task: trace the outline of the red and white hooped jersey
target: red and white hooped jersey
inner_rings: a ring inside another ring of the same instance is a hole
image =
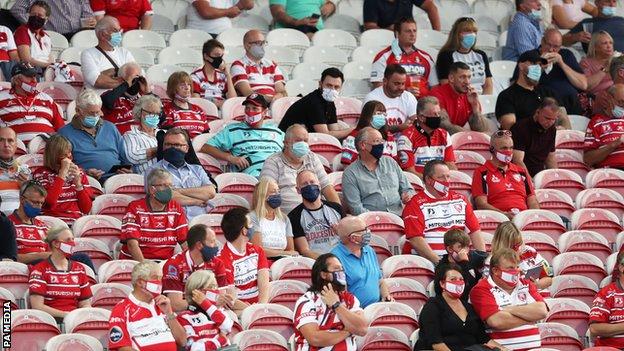
[[[212,76],[209,80],[202,68],[198,69],[191,73],[191,78],[193,82],[193,92],[199,94],[202,98],[212,100],[224,100],[228,91],[226,74],[222,70],[215,69]]]
[[[229,340],[219,333],[229,334],[233,325],[233,321],[223,312],[210,302],[204,301],[200,310],[198,307],[192,306],[196,311],[187,310],[179,314],[177,318],[179,322],[184,328],[186,332],[188,341],[186,349],[189,351],[211,351],[230,344]]]
[[[163,105],[163,112],[165,116],[165,120],[162,125],[163,128],[167,128],[180,127],[186,130],[191,138],[193,138],[198,135],[209,131],[208,122],[208,118],[204,111],[198,106],[189,102],[189,109],[182,109],[177,106],[171,101],[166,101]]]
[[[22,254],[46,252],[49,251],[48,243],[43,242],[47,234],[47,227],[44,222],[36,218],[31,218],[32,224],[23,223],[14,211],[12,214],[8,216],[15,228],[17,245],[17,253]]]
[[[417,172],[422,173],[426,163],[432,160],[442,160],[446,162],[455,162],[455,157],[449,134],[446,130],[439,128],[435,129],[429,136],[419,127],[412,125],[401,133],[397,143],[398,155],[398,161],[403,170],[413,166]]]
[[[134,120],[133,111],[134,106],[139,97],[139,96],[130,97],[123,95],[115,101],[112,109],[102,108],[103,114],[104,114],[103,118],[116,126],[121,135],[130,130],[133,125],[139,126],[138,122]]]
[[[163,266],[163,277],[162,281],[163,287],[163,294],[174,293],[179,293],[183,294],[186,281],[190,274],[199,270],[209,270],[214,273],[217,283],[220,287],[225,286],[226,274],[225,266],[219,257],[214,257],[209,261],[198,265],[194,265],[189,251],[185,250],[168,259]]]
[[[264,95],[271,96],[275,95],[275,83],[285,81],[284,76],[280,69],[275,62],[264,58],[257,64],[251,60],[245,55],[240,59],[233,62],[230,70],[234,87],[240,82],[247,81],[250,85],[251,89],[257,93]]]
[[[624,291],[617,281],[609,284],[599,291],[595,298],[590,312],[589,323],[604,323],[615,324],[624,322]],[[597,337],[595,341],[595,346],[604,346],[613,347],[619,349],[624,349],[624,335],[621,334],[610,337]]]
[[[259,295],[258,282],[258,274],[261,269],[269,269],[269,265],[263,249],[248,242],[246,245],[244,253],[240,253],[231,243],[227,242],[223,247],[218,257],[223,261],[226,271],[226,284],[235,286],[238,290],[238,299],[248,303],[257,303]]]
[[[23,142],[27,144],[32,139],[39,134],[45,133],[51,135],[65,125],[60,108],[48,94],[40,92],[33,96],[20,96],[16,95],[13,89],[0,91],[0,111],[1,121],[0,126],[12,128]]]
[[[592,117],[587,127],[585,139],[585,150],[592,150],[597,149],[621,138],[624,134],[624,119],[607,117],[601,114],[597,114]],[[610,167],[624,168],[624,145],[621,144],[618,148],[607,155],[608,156],[595,167],[599,168]]]
[[[429,92],[429,88],[439,84],[435,68],[434,59],[426,52],[414,47],[414,51],[408,54],[403,52],[399,59],[393,54],[390,45],[377,54],[373,61],[370,82],[382,82],[384,76],[384,72],[387,66],[391,64],[399,64],[407,71],[406,89],[412,85],[412,80],[418,80],[419,92],[419,97],[427,96]]]
[[[165,320],[165,316],[158,306],[156,306],[153,300],[149,303],[139,301],[131,292],[128,297],[120,302],[113,308],[109,321],[109,342],[108,346],[109,350],[117,350],[122,347],[132,347],[132,349],[140,351],[177,351],[176,343],[172,333]]]
[[[84,268],[80,263],[69,260],[69,266],[67,271],[57,269],[49,258],[35,265],[31,268],[29,284],[29,291],[31,295],[40,295],[44,297],[44,304],[50,307],[63,311],[71,311],[77,308],[80,301],[91,298],[92,294],[88,277]]]

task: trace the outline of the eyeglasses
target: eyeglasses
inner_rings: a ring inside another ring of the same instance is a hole
[[[261,41],[258,41],[250,42],[251,45],[256,45],[263,46],[267,45],[267,41],[263,41],[265,40]]]
[[[507,130],[498,130],[491,136],[495,138],[506,137],[512,137],[512,135],[511,131]]]
[[[366,234],[371,232],[369,228],[367,227],[365,228],[360,230],[354,231],[348,234],[348,236],[355,234],[360,235]]]
[[[161,111],[156,112],[150,111],[143,109],[141,109],[141,111],[148,115],[160,115],[161,113]]]
[[[43,186],[39,181],[35,180],[28,180],[23,186],[21,191],[19,195],[23,197],[26,192],[32,187],[34,186],[38,186],[42,187]],[[30,202],[34,204],[32,201]]]

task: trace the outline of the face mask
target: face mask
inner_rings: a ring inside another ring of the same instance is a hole
[[[157,128],[160,121],[160,116],[155,114],[149,114],[144,117],[144,123],[147,127],[155,129]]]
[[[385,126],[386,124],[386,118],[385,116],[380,114],[375,114],[377,115],[373,115],[372,119],[371,124],[372,127],[378,130]]]
[[[118,47],[121,45],[122,39],[122,33],[120,32],[115,32],[111,34],[111,39],[109,40],[109,44],[114,47]]]
[[[161,295],[162,289],[162,285],[161,281],[157,280],[150,280],[152,281],[147,281],[145,286],[145,290],[149,292],[153,298],[155,298],[160,295]]]
[[[254,126],[258,124],[258,123],[262,121],[263,117],[262,113],[257,113],[259,114],[249,115],[245,114],[245,121],[248,125],[253,127]]]
[[[613,117],[619,119],[624,118],[624,108],[623,108],[619,106],[615,106],[612,111]]]
[[[30,29],[34,31],[36,31],[42,28],[45,24],[46,20],[43,18],[36,16],[29,16],[27,24]]]
[[[464,280],[456,282],[450,281],[445,281],[444,288],[445,291],[451,296],[455,298],[460,298],[464,291],[465,285]]]
[[[211,57],[212,61],[210,64],[214,69],[218,69],[221,65],[223,62],[223,58],[221,57]]]
[[[301,158],[308,154],[310,150],[309,146],[306,142],[302,141],[298,141],[300,142],[295,142],[292,146],[292,151],[295,157],[300,158]]]
[[[74,246],[75,246],[75,243],[69,243],[61,242],[59,248],[59,250],[63,253],[66,258],[68,258],[72,255]]]
[[[137,83],[133,83],[126,91],[126,94],[130,96],[135,96],[139,93],[140,87],[138,82],[135,82]]]
[[[202,255],[203,261],[207,262],[211,261],[218,253],[219,249],[217,246],[213,247],[207,246],[203,246],[201,250],[200,251]]]
[[[531,10],[530,17],[535,20],[539,20],[543,17],[542,16],[541,10]]]
[[[397,61],[400,61],[402,54],[402,50],[400,47],[398,39],[395,38],[391,44],[391,48],[392,54],[396,57]]]
[[[176,99],[183,102],[187,102],[189,101],[189,97],[182,96],[176,93],[175,95],[175,99]]]
[[[164,159],[175,167],[178,168],[184,165],[186,153],[183,151],[173,147],[171,147],[163,151],[163,157]]]
[[[509,151],[497,151],[495,155],[498,161],[499,161],[505,164],[509,164],[512,160],[513,151],[511,150],[507,150]]]
[[[332,276],[332,283],[342,287],[346,286],[347,282],[346,281],[346,275],[344,271],[338,271],[334,272],[331,272]]]
[[[449,182],[434,181],[433,186],[434,189],[439,193],[444,196],[448,195],[450,184]]]
[[[171,188],[167,188],[165,189],[159,190],[155,192],[154,197],[157,201],[163,204],[167,204],[171,199],[173,194],[172,195],[172,190]]]
[[[323,99],[329,102],[334,102],[339,95],[339,92],[336,90],[328,88],[323,88],[322,91],[322,95]]]
[[[251,56],[252,56],[257,59],[261,59],[263,58],[265,54],[265,50],[264,46],[260,45],[251,45],[250,52]]]
[[[441,117],[426,117],[425,120],[425,124],[428,128],[435,129],[439,128],[439,127],[441,123]]]
[[[468,34],[463,34],[461,37],[461,46],[465,49],[469,49],[473,47],[473,46],[476,42],[476,34],[474,33],[466,33]]]
[[[28,218],[33,218],[37,216],[41,213],[41,208],[38,208],[33,206],[29,203],[28,202],[24,202],[23,204],[23,208],[24,212]]]
[[[84,127],[91,128],[95,127],[99,121],[100,117],[99,115],[96,115],[92,116],[85,116],[83,119],[82,123]]]
[[[28,94],[34,94],[36,90],[36,86],[37,84],[36,82],[30,83],[22,82],[21,84],[21,88]]]
[[[361,240],[359,244],[360,247],[363,247],[370,244],[371,239],[372,235],[370,231],[369,230],[365,230],[361,236]]]
[[[507,284],[514,287],[516,286],[519,280],[519,271],[516,269],[511,269],[509,270],[501,270],[500,280],[501,279],[502,280]]]
[[[272,194],[274,195],[269,195],[267,199],[267,204],[273,209],[279,208],[282,202],[282,199],[280,194]]]
[[[300,190],[303,198],[304,199],[309,202],[313,202],[317,200],[320,194],[320,189],[319,185],[314,184],[310,184],[305,186]]]
[[[614,7],[606,6],[602,8],[602,14],[607,17],[609,17],[614,16],[616,12],[616,8]]]
[[[384,150],[385,146],[384,143],[380,143],[382,144],[378,144],[372,145],[370,153],[371,153],[371,155],[377,159],[380,159],[383,155]]]
[[[537,82],[539,82],[542,72],[541,66],[539,65],[530,65],[528,68],[527,77],[531,80]]]

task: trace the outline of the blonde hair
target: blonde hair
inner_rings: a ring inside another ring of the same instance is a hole
[[[598,44],[598,42],[602,36],[606,36],[610,39],[613,44],[615,42],[614,41],[612,37],[608,32],[604,31],[601,30],[594,33],[593,33],[587,49],[587,57],[590,58],[594,58],[596,54],[596,47]]]
[[[458,50],[461,46],[461,42],[460,33],[465,32],[478,32],[478,28],[476,22],[473,18],[469,17],[461,17],[455,21],[449,33],[448,38],[446,42],[439,51],[444,52],[448,51],[451,52]],[[476,50],[476,40],[475,43],[470,49],[472,50]]]
[[[218,287],[215,276],[213,272],[208,270],[200,270],[192,273],[188,278],[185,287],[185,291],[184,293],[186,301],[189,302],[193,301],[192,292],[195,290],[201,290],[206,288],[211,289],[215,289]]]
[[[133,287],[137,283],[139,279],[150,280],[152,273],[160,271],[160,266],[156,262],[149,260],[144,260],[136,265],[133,269],[131,275],[131,280]]]
[[[72,145],[68,139],[63,136],[59,134],[54,134],[56,135],[51,136],[46,143],[43,160],[44,166],[54,171],[58,171],[60,167],[59,162],[59,157],[62,155],[72,151]]]
[[[192,95],[193,91],[193,85],[192,80],[190,76],[187,72],[182,71],[178,71],[171,74],[167,82],[167,87],[166,91],[169,98],[173,100],[175,98],[176,90],[181,83],[186,83],[190,85],[191,93]]]
[[[523,242],[521,234],[517,227],[510,221],[506,221],[499,224],[494,234],[492,241],[491,248],[491,252],[495,252],[504,249],[510,249],[517,243],[521,243]]]
[[[277,184],[272,178],[266,177],[262,177],[256,185],[254,189],[252,201],[252,208],[256,215],[259,221],[263,218],[265,218],[268,212],[267,207],[268,206],[266,200],[269,186],[272,185],[279,189]],[[274,210],[275,212],[275,217],[283,220],[284,215],[283,214],[279,207]]]

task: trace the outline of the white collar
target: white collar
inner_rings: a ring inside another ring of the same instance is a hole
[[[233,246],[230,242],[226,242],[226,244],[232,252],[240,256],[242,256],[246,255],[246,250],[242,252],[239,252],[234,245]]]

